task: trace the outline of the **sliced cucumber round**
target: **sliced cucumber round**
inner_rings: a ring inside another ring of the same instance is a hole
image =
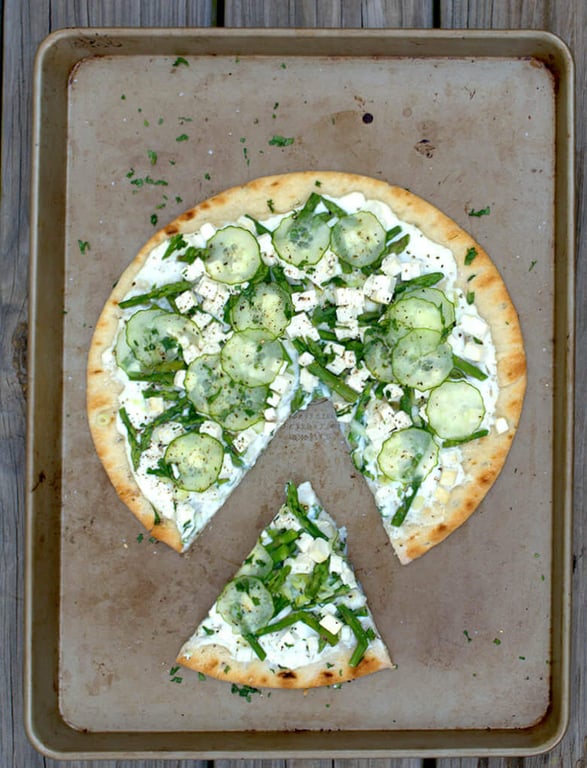
[[[275,283],[257,283],[231,300],[230,322],[235,330],[240,331],[253,329],[266,331],[274,338],[280,336],[288,325],[292,315],[292,307],[291,300],[287,292]]]
[[[242,430],[257,423],[262,419],[269,391],[267,386],[247,387],[236,383],[222,368],[219,355],[205,355],[196,359],[188,368],[184,384],[187,396],[193,404],[197,411],[211,416],[223,427],[233,433]]]
[[[369,370],[379,381],[390,382],[395,380],[395,377],[392,366],[392,350],[382,338],[373,338],[364,345],[364,360],[365,364]]]
[[[436,305],[440,311],[444,328],[447,328],[453,325],[455,321],[455,308],[453,304],[440,289],[428,287],[423,287],[411,290],[406,294],[406,298],[417,298],[426,300]]]
[[[164,361],[177,358],[179,353],[179,346],[175,341],[170,345],[164,346],[160,328],[154,327],[154,322],[158,317],[167,314],[164,310],[156,309],[145,309],[137,312],[128,319],[126,326],[126,343],[143,367],[152,367]]]
[[[477,431],[485,415],[485,408],[483,398],[479,390],[468,382],[460,381],[446,381],[430,393],[426,409],[429,424],[439,437],[448,440],[459,440],[467,438]]]
[[[414,329],[399,340],[392,351],[392,368],[396,379],[400,384],[423,391],[436,387],[447,378],[453,367],[452,350],[449,344],[441,342],[441,335],[438,331],[422,329]]]
[[[360,211],[341,218],[332,229],[332,247],[341,260],[354,267],[360,268],[374,263],[382,254],[386,239],[386,231],[374,214],[364,211]]]
[[[180,488],[189,491],[203,492],[209,488],[216,480],[222,467],[224,458],[224,449],[221,443],[210,435],[196,432],[191,432],[180,436],[171,441],[165,453],[164,462],[176,466],[178,475],[175,481]]]
[[[378,464],[382,472],[392,480],[404,483],[409,483],[424,479],[436,465],[438,460],[438,447],[429,432],[413,427],[409,427],[393,433],[384,443],[378,456]]]
[[[442,331],[444,327],[441,311],[438,306],[432,302],[422,298],[413,297],[409,294],[390,306],[387,312],[387,317],[393,322],[411,329],[417,328],[438,331]]]
[[[227,340],[220,353],[221,364],[225,372],[236,382],[245,386],[254,387],[268,384],[274,380],[282,367],[284,356],[284,352],[280,342],[276,341],[266,331],[258,330],[248,330],[235,333]]]
[[[123,328],[118,334],[114,350],[115,359],[119,367],[127,374],[141,372],[141,365],[139,361],[128,344],[126,334],[126,329]]]
[[[205,267],[210,277],[220,282],[233,285],[248,281],[256,274],[262,263],[259,244],[251,232],[240,227],[228,226],[217,231],[208,242],[208,252],[205,261]]]
[[[261,543],[257,542],[251,553],[250,553],[239,570],[239,576],[247,575],[256,577],[262,579],[271,572],[273,565],[272,559],[269,553]]]
[[[283,260],[296,266],[313,265],[320,261],[330,242],[331,230],[327,223],[317,216],[294,214],[283,219],[273,233],[273,243],[276,251]]]
[[[260,580],[252,576],[239,576],[228,583],[218,598],[216,605],[219,614],[231,625],[244,632],[251,633],[267,624],[273,615],[274,609],[273,600],[270,593]]]

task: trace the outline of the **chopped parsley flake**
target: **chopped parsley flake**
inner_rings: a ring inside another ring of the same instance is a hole
[[[475,292],[467,292],[466,297],[467,304],[470,305],[474,303],[475,297]]]
[[[231,687],[231,694],[237,694],[241,697],[245,698],[249,702],[251,702],[251,694],[261,694],[261,691],[257,688],[251,686],[245,685],[241,687],[233,683]]]
[[[463,633],[469,643],[472,642],[472,638],[470,636],[468,630],[464,629],[466,630],[463,630]]]
[[[189,62],[183,57],[177,57],[173,64],[173,67],[177,67],[181,65],[185,66],[189,66]]]
[[[80,252],[82,255],[86,253],[86,251],[90,250],[90,243],[87,241],[83,241],[85,240],[78,239],[78,245]]]
[[[470,247],[467,251],[465,256],[464,263],[467,267],[471,264],[478,254],[478,253],[475,247]]]
[[[152,213],[150,217],[150,221],[153,226],[156,226],[158,222],[158,218],[157,214]]]
[[[493,644],[495,644],[497,646],[501,645],[501,640],[498,638],[494,638],[493,640]]]
[[[207,180],[211,180],[211,176],[210,173],[206,172],[204,175],[204,179]]]
[[[148,151],[147,149],[147,154],[151,165],[155,165],[157,162],[157,153],[154,151],[149,149]]]
[[[281,135],[275,135],[269,140],[268,144],[274,146],[283,147],[288,146],[294,143],[294,137],[285,137]]]
[[[480,217],[485,216],[490,214],[490,207],[488,206],[486,207],[478,210],[472,209],[468,212],[468,215],[472,217]]]
[[[532,260],[528,271],[532,271],[535,266],[537,262],[536,260]]]
[[[183,142],[188,140],[189,138],[190,137],[186,134],[182,134],[177,137],[176,138],[176,142]]]
[[[201,681],[206,681],[207,678],[206,677],[203,673],[199,672],[198,673],[198,679]]]

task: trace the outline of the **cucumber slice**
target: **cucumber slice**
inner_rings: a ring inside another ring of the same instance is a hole
[[[392,366],[392,350],[382,338],[375,338],[364,345],[364,360],[365,364],[369,370],[379,381],[388,382],[394,381],[395,377]]]
[[[331,230],[327,223],[317,216],[294,214],[283,219],[273,234],[273,243],[276,251],[283,260],[296,266],[316,264],[322,257],[330,242]]]
[[[234,382],[222,367],[219,355],[205,355],[196,359],[188,368],[184,384],[187,396],[193,404],[197,411],[211,416],[222,426],[231,432],[235,432],[248,428],[262,419],[269,391],[268,386],[246,387]]]
[[[166,350],[159,329],[153,327],[155,319],[165,314],[165,311],[158,309],[146,309],[137,312],[128,319],[126,326],[126,343],[143,367],[151,367],[168,360],[177,358],[179,350],[176,343]]]
[[[221,364],[225,372],[236,382],[248,387],[255,387],[268,384],[273,381],[281,369],[284,357],[283,348],[279,342],[274,340],[266,331],[258,330],[249,330],[235,333],[227,340],[220,353]]]
[[[256,273],[262,264],[259,245],[256,239],[248,230],[234,226],[228,226],[217,231],[208,242],[208,251],[205,261],[205,267],[210,277],[220,282],[233,285],[249,281]]]
[[[115,358],[118,365],[126,374],[135,373],[139,373],[141,370],[141,365],[128,344],[126,336],[126,329],[123,328],[119,333],[116,342],[114,352]]]
[[[438,447],[429,432],[413,427],[409,427],[393,433],[384,443],[378,456],[378,464],[382,472],[392,480],[404,483],[410,483],[423,480],[436,465],[438,460]]]
[[[387,311],[386,315],[392,322],[412,329],[416,328],[437,331],[442,331],[444,327],[442,315],[440,309],[432,302],[421,298],[413,297],[409,294],[391,305]]]
[[[468,437],[477,431],[485,415],[485,408],[483,398],[479,390],[468,382],[460,381],[455,382],[447,381],[431,392],[426,408],[429,424],[439,437],[448,440],[460,440]]]
[[[245,575],[237,577],[228,583],[217,600],[216,607],[223,619],[236,628],[247,633],[252,633],[268,623],[273,615],[274,609],[273,600],[270,593],[261,581],[257,578]]]
[[[371,264],[378,260],[384,250],[386,239],[386,231],[374,214],[364,211],[359,212],[345,216],[336,223],[332,230],[332,247],[341,260],[354,267],[360,268]]]
[[[437,387],[447,378],[453,367],[452,350],[449,344],[441,342],[441,335],[438,331],[422,329],[414,329],[398,341],[392,352],[392,368],[396,379],[400,384],[423,391]]]
[[[239,570],[239,575],[247,575],[256,577],[262,579],[271,572],[273,565],[272,559],[269,553],[261,543],[257,542],[255,546]]]
[[[174,438],[167,448],[164,459],[165,463],[174,465],[179,474],[175,482],[181,488],[188,491],[202,492],[208,489],[217,479],[224,460],[224,449],[221,443],[210,435],[193,432]]]
[[[238,331],[253,329],[266,331],[274,338],[280,336],[286,328],[293,313],[291,300],[288,293],[276,283],[259,283],[253,285],[231,301],[230,322],[233,328]]]
[[[440,289],[424,287],[411,290],[406,294],[406,298],[417,298],[426,300],[436,305],[440,311],[444,327],[447,328],[453,325],[455,321],[455,309],[454,305]]]

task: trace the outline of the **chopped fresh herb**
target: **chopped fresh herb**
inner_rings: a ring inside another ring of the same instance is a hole
[[[501,640],[498,638],[494,638],[493,640],[493,644],[495,644],[497,646],[501,645]]]
[[[467,278],[467,282],[469,282],[473,280],[476,276],[474,273],[473,275],[471,275]]]
[[[274,135],[268,142],[269,145],[282,147],[289,146],[294,143],[294,137],[285,137],[281,135]]]
[[[144,535],[143,533],[139,533],[136,539],[138,543],[141,543],[144,539]]]
[[[181,233],[177,233],[170,238],[169,244],[165,252],[162,257],[162,261],[166,259],[170,256],[176,251],[184,248],[187,244]]]
[[[478,210],[472,209],[468,212],[468,215],[472,217],[480,217],[485,216],[490,214],[490,207],[488,206],[486,207]]]
[[[211,180],[211,176],[210,173],[206,172],[204,175],[205,180]]]
[[[469,643],[472,642],[472,638],[470,636],[468,630],[464,629],[466,630],[463,630],[463,633]]]
[[[175,198],[175,202],[178,203],[182,203],[183,201],[183,199],[179,196],[176,195]]]
[[[157,153],[154,151],[149,149],[148,151],[147,149],[147,154],[151,165],[155,165],[157,162]]]
[[[183,142],[188,140],[189,138],[189,136],[188,135],[184,133],[176,137],[176,142]]]
[[[206,681],[207,678],[206,677],[202,672],[198,672],[198,679],[201,681]]]
[[[252,686],[244,685],[241,687],[233,683],[231,687],[231,693],[237,695],[246,699],[246,701],[251,702],[251,698],[252,694],[261,694],[261,690]]]
[[[532,260],[528,271],[532,271],[535,266],[537,262],[536,260]]]
[[[519,661],[520,660],[524,660],[525,662],[526,658],[525,656],[518,656]]]
[[[78,239],[78,245],[80,252],[82,255],[86,253],[90,248],[90,244],[88,241],[84,241],[80,239]]]
[[[134,176],[135,172],[134,168],[132,168],[127,172],[126,177],[127,178],[131,178]]]
[[[470,247],[467,251],[465,256],[464,263],[467,267],[471,264],[478,254],[478,253],[475,247]]]
[[[207,635],[209,636],[214,634],[214,630],[209,628],[205,626],[202,626],[202,628],[206,634]]]
[[[271,213],[272,213],[275,211],[274,204],[272,199],[268,199],[267,202],[267,206]]]
[[[183,57],[179,56],[181,57],[177,57],[172,66],[177,67],[181,65],[188,66],[189,66],[189,62]]]
[[[158,222],[158,218],[157,214],[152,213],[150,217],[150,221],[153,226],[156,226]]]
[[[179,666],[175,666],[170,669],[169,674],[171,676],[175,675],[180,668]]]
[[[124,94],[122,94],[120,98],[122,99],[120,100],[126,100],[126,95]]]
[[[280,66],[281,66],[282,69],[286,69],[287,67],[286,63],[284,62],[282,62]]]
[[[321,187],[322,186],[322,182],[320,180],[316,180],[315,182],[315,186],[317,187]]]
[[[472,305],[474,303],[475,299],[475,292],[470,291],[466,293],[466,301],[468,305]]]
[[[227,675],[231,668],[230,665],[226,664],[223,669],[223,672]]]
[[[164,118],[162,117],[161,116],[158,120],[158,125],[162,125],[164,121]]]

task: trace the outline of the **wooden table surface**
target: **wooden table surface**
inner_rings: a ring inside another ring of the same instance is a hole
[[[547,755],[525,758],[395,759],[367,761],[316,761],[284,760],[272,762],[303,768],[319,763],[321,768],[329,768],[331,762],[345,764],[374,762],[384,768],[412,768],[437,765],[441,768],[479,768],[557,766],[580,768],[587,766],[587,620],[587,588],[585,561],[586,529],[584,512],[585,424],[584,399],[587,377],[585,290],[587,210],[585,155],[587,144],[587,115],[585,111],[587,4],[584,0],[333,0],[0,0],[2,15],[3,78],[0,237],[0,512],[0,768],[28,768],[63,765],[38,754],[27,741],[23,726],[22,684],[24,493],[28,241],[29,231],[29,191],[31,160],[31,99],[33,56],[38,45],[51,31],[66,27],[126,26],[327,27],[539,29],[555,32],[571,47],[577,67],[577,256],[576,477],[573,564],[573,600],[572,695],[570,728],[561,743]],[[127,761],[88,762],[83,765],[134,766],[145,768],[181,763],[175,761],[149,760],[135,762]],[[184,761],[181,766],[204,766],[204,762]],[[230,761],[216,761],[218,768],[230,768]]]

